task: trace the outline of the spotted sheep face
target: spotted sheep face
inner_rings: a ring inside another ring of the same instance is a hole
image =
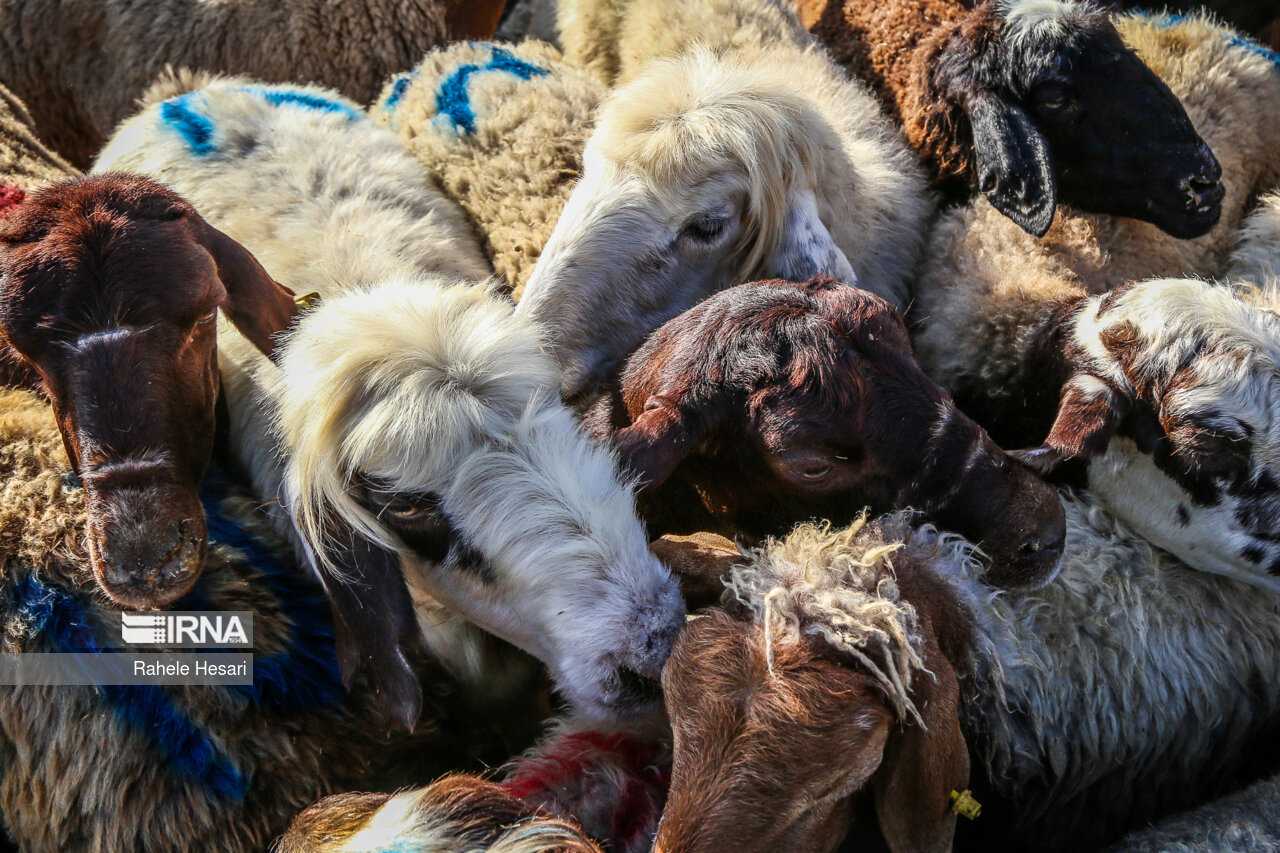
[[[1073,373],[1064,387],[1060,412],[1044,450],[1089,459],[1088,487],[1141,535],[1195,567],[1280,591],[1280,383],[1280,317],[1241,298],[1270,295],[1192,280],[1155,280],[1129,285],[1083,302],[1067,322],[1064,350]]]

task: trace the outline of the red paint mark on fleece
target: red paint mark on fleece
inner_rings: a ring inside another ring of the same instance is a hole
[[[18,187],[10,185],[0,184],[0,218],[7,216],[20,204],[25,200],[25,192]]]

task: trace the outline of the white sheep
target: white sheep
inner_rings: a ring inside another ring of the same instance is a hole
[[[248,75],[275,82],[315,83],[336,88],[363,104],[373,98],[385,77],[417,62],[425,51],[452,38],[489,37],[503,0],[348,0],[337,4],[324,0],[223,0],[219,2],[161,0],[139,3],[116,0],[70,5],[50,0],[3,0],[0,4],[0,79],[28,104],[41,135],[51,147],[79,167],[87,166],[118,122],[136,110],[136,99],[169,66],[208,72]]]
[[[1063,212],[1044,239],[1036,241],[982,201],[944,215],[934,232],[912,310],[919,361],[1004,448],[1047,444],[1027,459],[1048,470],[1067,457],[1092,458],[1086,480],[1099,499],[1146,537],[1194,566],[1279,590],[1280,477],[1272,470],[1280,439],[1270,414],[1280,403],[1280,326],[1271,312],[1280,302],[1268,257],[1275,254],[1274,201],[1266,201],[1241,227],[1255,194],[1280,182],[1280,70],[1260,48],[1201,18],[1178,19],[1134,17],[1119,18],[1119,29],[1178,95],[1222,162],[1227,189],[1221,222],[1206,236],[1182,242],[1137,221]],[[1253,279],[1228,290],[1182,277],[1226,275]]]
[[[246,242],[258,258],[299,293],[315,290],[323,297],[278,350],[279,371],[228,330],[219,337],[234,447],[266,500],[281,502],[335,602],[345,670],[369,662],[382,680],[390,710],[402,723],[413,720],[417,692],[401,655],[424,630],[435,654],[458,672],[495,690],[475,628],[440,626],[433,599],[544,660],[574,705],[603,716],[623,715],[655,703],[654,680],[685,611],[669,574],[648,551],[631,492],[620,480],[613,458],[588,442],[553,392],[559,377],[535,330],[486,284],[452,283],[485,276],[486,265],[459,209],[443,197],[394,137],[332,91],[224,79],[150,105],[121,127],[96,166],[146,172],[185,194],[207,219]],[[416,625],[409,594],[419,606]]]
[[[36,133],[32,119],[24,104],[4,87],[0,85],[0,216],[4,215],[7,207],[18,203],[24,194],[56,181],[75,176],[77,172],[42,142]]]
[[[644,1],[633,7],[698,21],[685,31],[670,23],[668,30],[698,44],[675,57],[646,63],[605,101],[583,157],[583,172],[527,285],[517,312],[545,325],[564,373],[562,389],[568,399],[587,404],[614,367],[652,330],[712,292],[742,281],[780,277],[799,282],[823,273],[878,294],[902,310],[934,205],[916,159],[863,86],[848,79],[799,29],[792,12],[774,0],[681,0],[677,4]]]

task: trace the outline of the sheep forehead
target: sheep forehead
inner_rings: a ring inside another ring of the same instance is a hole
[[[1058,40],[1066,38],[1087,27],[1098,13],[1091,5],[1067,0],[1000,0],[996,8],[1006,23],[1005,36],[1013,46],[1020,47],[1046,39]]]

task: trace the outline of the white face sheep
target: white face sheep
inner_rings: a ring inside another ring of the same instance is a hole
[[[564,374],[562,392],[574,403],[588,404],[613,368],[653,329],[716,290],[758,277],[803,280],[822,273],[878,294],[900,309],[908,299],[907,286],[931,206],[917,166],[870,96],[816,52],[782,44],[753,51],[715,52],[700,46],[675,59],[655,61],[607,99],[584,155],[583,175],[560,218],[526,288],[518,312],[545,325]]]
[[[853,0],[801,0],[801,16],[847,68],[874,87],[898,118],[935,180],[957,200],[982,192],[998,210],[1038,237],[1049,229],[1058,200],[1083,210],[1145,220],[1179,238],[1197,237],[1211,229],[1219,217],[1224,190],[1220,165],[1166,85],[1124,44],[1103,8],[1070,0],[987,0],[975,4],[950,0],[892,0],[886,4]]]
[[[357,107],[326,90],[225,80],[154,103],[122,127],[97,164],[144,171],[186,192],[202,214],[245,242],[272,272],[302,293],[316,289],[324,298],[290,338],[278,372],[228,329],[220,338],[234,447],[267,501],[282,501],[335,602],[344,672],[371,665],[393,717],[406,725],[416,716],[418,689],[402,657],[424,631],[433,652],[483,687],[487,677],[476,639],[442,634],[421,604],[416,622],[409,594],[424,603],[433,597],[543,659],[572,703],[599,716],[625,715],[656,704],[656,676],[685,610],[669,574],[649,553],[632,497],[607,453],[592,446],[554,396],[558,375],[535,330],[485,285],[449,285],[459,277],[482,278],[486,267],[459,209],[443,198],[393,135],[374,126]]]

